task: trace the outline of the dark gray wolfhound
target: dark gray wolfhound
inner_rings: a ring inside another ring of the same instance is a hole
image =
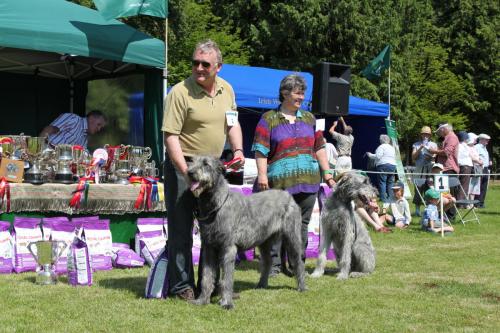
[[[370,183],[367,177],[350,172],[344,174],[333,189],[333,194],[327,200],[321,216],[321,227],[320,252],[315,270],[310,277],[321,277],[324,273],[326,262],[326,253],[332,242],[337,260],[338,279],[342,280],[351,277],[359,277],[373,272],[375,268],[375,251],[368,232],[362,220],[354,210],[353,201],[360,200],[365,203],[371,198],[377,195],[377,191]]]
[[[201,293],[193,303],[201,305],[209,303],[214,286],[216,271],[220,265],[223,269],[223,276],[221,286],[222,297],[219,303],[223,308],[229,309],[233,307],[233,277],[237,248],[246,249],[258,246],[260,251],[261,259],[261,273],[257,288],[267,288],[271,262],[270,250],[274,241],[281,236],[287,247],[287,252],[295,271],[299,291],[305,291],[304,272],[304,264],[301,259],[301,216],[300,209],[289,193],[279,190],[270,190],[247,196],[232,191],[224,177],[225,169],[220,161],[211,157],[195,157],[188,167],[188,177],[191,184],[190,188],[198,203],[197,214],[201,234],[203,255],[201,259],[203,267],[201,287]]]

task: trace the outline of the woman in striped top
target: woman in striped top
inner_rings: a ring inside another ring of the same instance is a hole
[[[258,175],[255,186],[257,190],[262,191],[270,188],[286,190],[290,193],[301,209],[302,215],[302,230],[303,260],[307,244],[308,226],[322,177],[331,188],[335,183],[327,159],[322,131],[315,131],[316,120],[313,114],[299,109],[304,99],[304,93],[307,87],[304,78],[298,75],[293,74],[287,76],[281,81],[279,91],[280,106],[263,114],[256,128],[254,141],[252,149],[255,153]],[[273,248],[272,252],[273,260],[273,269],[270,276],[278,275],[282,263],[280,254],[281,240]]]

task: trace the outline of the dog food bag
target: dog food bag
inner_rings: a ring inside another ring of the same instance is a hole
[[[52,218],[51,223],[52,225],[51,240],[64,242],[65,245],[66,243],[66,247],[63,251],[56,264],[56,274],[63,274],[67,273],[67,259],[70,249],[70,247],[75,237],[75,225],[65,217],[61,217],[59,218]],[[63,245],[59,243],[59,252]],[[45,223],[45,218],[42,222]]]
[[[19,273],[29,271],[36,271],[37,267],[37,264],[35,259],[28,249],[28,245],[32,242],[42,241],[42,233],[40,227],[41,218],[20,217],[16,216],[13,223],[14,255],[14,272]],[[31,248],[36,251],[36,246]]]
[[[137,231],[135,237],[135,249],[136,253],[140,254],[140,241],[144,232],[161,231],[163,235],[165,242],[167,239],[165,225],[164,227],[165,220],[162,218],[138,218],[136,224],[137,222]]]
[[[198,228],[196,227],[194,228],[193,229],[193,237],[192,256],[192,260],[194,265],[198,265],[200,261],[201,247],[201,235]]]
[[[99,220],[99,216],[87,216],[83,217],[73,217],[71,220],[71,221],[75,226],[75,231],[78,236],[81,237],[83,230],[83,224],[88,221],[97,221]]]
[[[10,222],[0,221],[0,274],[5,274],[12,273],[13,269],[12,255],[13,253],[12,239],[11,235],[9,231],[10,227]]]
[[[85,241],[86,242],[91,256],[92,266],[94,270],[108,270],[112,269],[112,237],[109,225],[109,220],[88,220],[83,222],[83,230]]]
[[[152,265],[162,249],[165,247],[166,241],[164,237],[163,231],[159,230],[153,231],[142,232],[139,240],[140,252],[140,256],[145,259],[148,265]]]
[[[146,261],[140,257],[137,253],[130,249],[129,244],[117,243],[113,243],[113,256],[112,258],[113,266],[119,268],[127,268],[142,267]]]
[[[159,299],[163,298],[167,298],[169,288],[167,272],[168,262],[167,250],[166,252],[165,246],[160,252],[158,256],[153,263],[149,272],[145,289],[145,298],[155,298]]]
[[[42,218],[41,229],[42,227],[42,234],[43,240],[51,240],[52,226],[53,222],[57,222],[62,221],[69,222],[68,218],[64,216],[60,216],[62,217],[46,217]]]
[[[76,286],[81,285],[91,286],[93,278],[92,271],[91,260],[89,250],[87,245],[84,240],[78,237],[75,237],[71,245],[68,253],[67,262],[68,281],[72,286]]]

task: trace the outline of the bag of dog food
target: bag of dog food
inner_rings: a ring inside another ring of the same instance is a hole
[[[323,207],[322,202],[324,200],[331,194],[330,188],[327,187],[327,189],[320,188],[320,193],[323,193],[324,195],[323,199],[321,197],[316,200],[308,227],[308,240],[307,247],[305,252],[306,258],[317,258],[319,254],[320,237],[321,227],[321,207]],[[331,247],[327,253],[327,259],[331,260],[335,259],[334,253]]]
[[[143,267],[145,260],[132,250],[129,248],[128,244],[118,243],[113,243],[113,249],[112,247],[113,255],[112,259],[113,261],[113,266],[119,268],[126,268]]]
[[[193,230],[193,236],[192,257],[192,261],[194,265],[198,265],[200,261],[201,249],[201,235],[199,229],[198,223],[195,219],[195,222]]]
[[[86,216],[84,217],[73,217],[71,220],[75,227],[75,233],[80,237],[81,237],[83,230],[83,224],[88,221],[97,221],[99,220],[99,216]]]
[[[149,272],[145,289],[145,298],[156,298],[158,299],[163,298],[167,298],[169,288],[168,279],[168,260],[167,251],[165,247],[160,251],[158,256],[154,262],[151,266],[150,272]]]
[[[156,231],[161,231],[164,241],[166,241],[167,237],[165,225],[165,219],[161,218],[138,218],[136,224],[137,222],[137,231],[135,237],[135,249],[136,253],[141,254],[140,241],[144,236],[144,233]]]
[[[28,245],[32,242],[42,241],[42,233],[40,227],[41,218],[20,217],[16,216],[13,223],[14,255],[14,272],[19,273],[29,271],[36,271],[37,267],[37,264],[35,259],[28,249]],[[36,247],[32,248],[36,250]]]
[[[10,227],[10,222],[0,221],[0,274],[6,274],[11,273],[13,269],[12,254],[13,250],[12,243],[12,239],[11,235],[9,231]]]
[[[76,236],[70,247],[68,254],[67,262],[68,282],[73,286],[83,285],[90,286],[92,285],[93,279],[91,261],[88,247],[84,240]]]
[[[139,240],[140,256],[145,259],[148,265],[152,265],[162,249],[165,247],[166,241],[164,237],[163,231],[158,230],[156,231],[152,231],[142,232]]]
[[[55,241],[59,241],[63,242],[67,246],[64,250],[56,263],[55,268],[57,274],[63,274],[67,273],[67,258],[70,251],[70,247],[75,237],[75,227],[74,223],[70,222],[66,217],[59,217],[55,218],[50,218],[51,228],[51,240]],[[43,224],[46,224],[46,219],[44,217]],[[59,252],[62,247],[62,243],[59,246]]]
[[[94,270],[108,270],[112,269],[112,237],[109,225],[109,220],[88,220],[83,223],[83,230],[84,238],[89,250],[91,256],[92,266]]]

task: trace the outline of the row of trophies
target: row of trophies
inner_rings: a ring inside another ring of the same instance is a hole
[[[89,177],[96,167],[100,169],[94,173],[100,177],[96,182],[103,183],[129,184],[128,179],[131,175],[149,177],[158,177],[158,172],[154,160],[149,162],[152,155],[151,148],[147,147],[124,145],[113,146],[105,145],[103,149],[95,150],[101,152],[99,165],[95,163],[96,158],[81,146],[64,144],[53,146],[48,145],[45,137],[33,137],[21,135],[13,136],[9,135],[0,137],[1,158],[5,158],[24,161],[24,183],[39,184],[50,182],[66,184],[74,183],[83,177]]]

